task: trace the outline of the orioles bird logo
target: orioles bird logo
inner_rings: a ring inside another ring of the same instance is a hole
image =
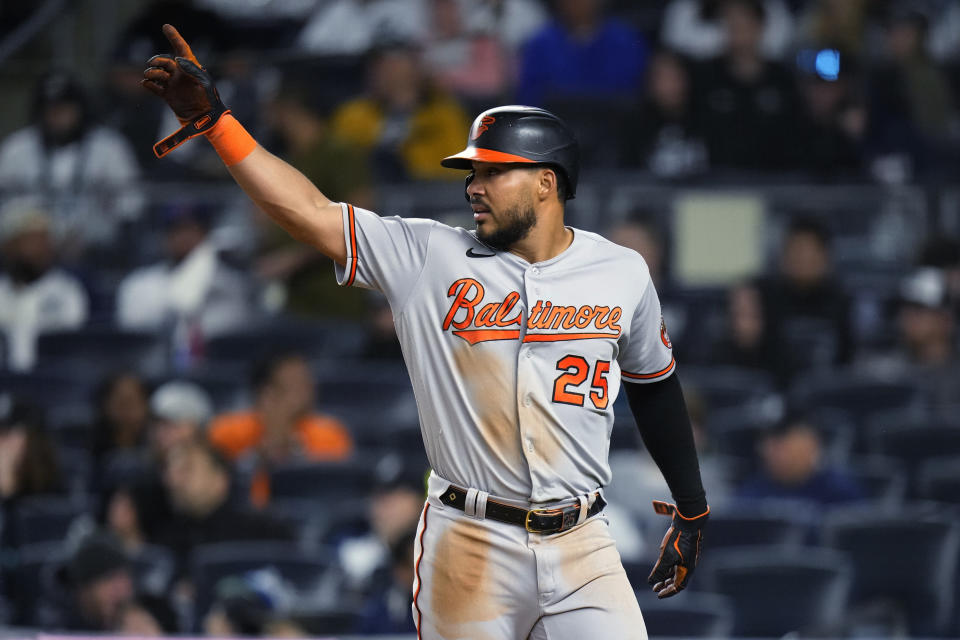
[[[481,121],[481,122],[473,136],[472,139],[477,139],[481,135],[488,130],[489,126],[495,122],[496,118],[492,116],[484,116]]]
[[[660,333],[663,344],[668,348],[672,348],[672,344],[667,331],[663,317],[661,317],[661,329]]]

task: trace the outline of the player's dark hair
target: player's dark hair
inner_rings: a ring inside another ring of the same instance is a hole
[[[808,235],[812,236],[821,244],[823,248],[829,250],[831,246],[831,234],[825,225],[818,219],[814,217],[804,215],[793,218],[790,223],[787,230],[787,237],[799,235]]]
[[[561,203],[565,202],[567,199],[567,195],[569,192],[569,188],[566,175],[562,169],[555,165],[546,165],[553,170],[557,177],[557,196]]]

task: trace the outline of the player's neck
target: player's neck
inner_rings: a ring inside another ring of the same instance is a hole
[[[519,241],[510,248],[510,252],[515,254],[532,264],[546,261],[555,257],[567,249],[572,243],[574,236],[573,231],[565,226],[564,227],[562,215],[555,218],[541,219],[525,238]]]

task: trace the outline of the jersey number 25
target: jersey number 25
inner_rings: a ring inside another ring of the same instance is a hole
[[[566,355],[557,362],[557,371],[565,371],[555,379],[553,401],[559,403],[584,406],[586,394],[578,392],[574,389],[585,382],[590,375],[590,365],[582,356]],[[610,368],[610,361],[599,360],[594,364],[589,397],[595,408],[602,410],[606,408],[609,402],[608,387],[606,376]]]

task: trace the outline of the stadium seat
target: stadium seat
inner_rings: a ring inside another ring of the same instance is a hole
[[[872,417],[880,414],[892,412],[904,412],[919,408],[920,398],[919,389],[907,382],[884,381],[868,378],[845,371],[838,371],[829,373],[819,372],[806,375],[793,384],[789,393],[791,404],[798,407],[815,407],[819,409],[835,409],[843,412],[858,425],[864,425]]]
[[[762,545],[773,545],[794,546],[801,545],[805,540],[808,528],[804,522],[777,511],[752,508],[738,509],[735,513],[729,509],[712,511],[704,540],[704,548],[709,550],[727,547],[738,547]]]
[[[78,517],[90,512],[90,505],[83,501],[59,496],[36,496],[22,499],[18,505],[13,525],[16,529],[18,539],[33,544],[60,541],[64,539],[72,522]]]
[[[3,587],[11,598],[12,617],[11,626],[37,627],[46,622],[43,609],[62,587],[58,587],[57,571],[67,558],[61,541],[56,542],[42,542],[22,545],[16,552],[12,570],[4,573],[6,582]]]
[[[328,355],[348,352],[362,341],[362,328],[350,325],[309,322],[285,318],[279,318],[213,337],[206,342],[204,355],[205,363],[216,365],[233,365],[242,372],[248,371],[251,365],[277,354],[291,352],[302,355],[308,359],[322,358]]]
[[[960,455],[936,457],[921,463],[918,470],[918,489],[921,497],[935,501],[960,505]]]
[[[960,425],[952,424],[925,422],[889,423],[883,420],[879,420],[870,426],[868,438],[871,449],[876,453],[895,458],[902,462],[908,474],[909,480],[909,490],[912,496],[917,493],[917,474],[921,465],[925,462],[937,457],[952,456],[960,456]]]
[[[702,579],[717,592],[731,598],[734,610],[733,636],[764,637],[778,637],[791,633],[833,633],[841,622],[851,583],[852,571],[845,555],[828,549],[793,547],[760,547],[718,550],[704,556]]]
[[[94,325],[78,329],[46,333],[39,336],[37,346],[38,366],[45,368],[55,367],[62,370],[85,372],[85,376],[95,379],[114,370],[129,369],[145,374],[153,374],[167,370],[168,356],[166,345],[160,334],[125,330],[112,326]]]
[[[34,371],[18,373],[9,371],[0,371],[0,389],[11,394],[15,398],[42,406],[80,404],[88,402],[96,382],[95,378],[88,375],[82,375],[78,372],[59,369],[48,370],[40,368]]]
[[[732,602],[726,597],[714,594],[691,591],[685,591],[667,599],[658,599],[649,588],[639,588],[636,593],[649,637],[721,638],[729,636],[733,628],[734,620],[734,611]]]
[[[775,385],[772,376],[761,371],[736,367],[692,367],[684,367],[680,373],[683,385],[696,388],[712,411],[733,408],[754,408],[769,400],[775,393]]]
[[[340,496],[364,496],[368,494],[373,482],[371,474],[373,462],[365,456],[359,456],[349,460],[340,462],[298,462],[281,465],[272,469],[270,475],[271,497],[282,499],[314,499],[323,500]]]
[[[332,556],[323,551],[308,552],[288,543],[260,542],[229,542],[195,546],[191,558],[191,572],[197,595],[195,605],[195,622],[201,620],[211,606],[217,584],[221,579],[232,576],[240,576],[257,570],[268,569],[275,571],[299,593],[307,593],[318,587],[333,564]]]
[[[824,524],[823,540],[826,545],[847,553],[855,570],[851,602],[861,605],[883,602],[887,611],[894,607],[906,615],[911,635],[934,636],[945,632],[949,624],[953,598],[953,583],[960,546],[960,525],[947,515],[939,515],[918,507],[907,511],[899,510],[894,516],[887,511],[865,508],[853,508],[829,514]]]
[[[870,499],[884,505],[893,506],[901,504],[906,494],[907,484],[907,474],[903,464],[894,457],[873,455],[852,457],[845,466],[845,470],[849,473]]]

